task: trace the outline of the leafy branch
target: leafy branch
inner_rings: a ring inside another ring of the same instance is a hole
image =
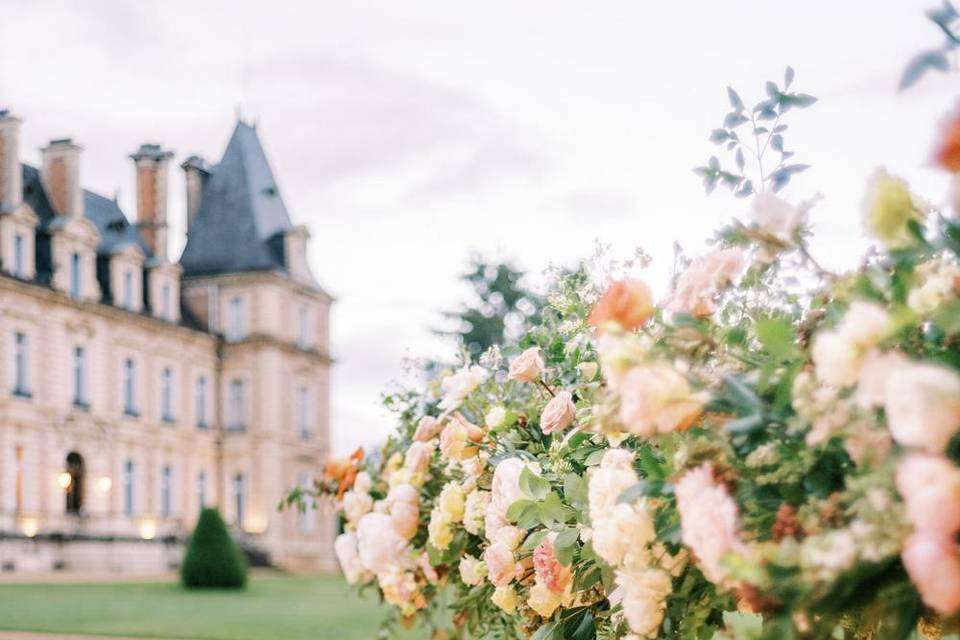
[[[726,88],[731,109],[724,118],[722,127],[712,130],[709,140],[719,146],[724,146],[727,153],[732,154],[736,169],[726,169],[717,156],[710,156],[707,165],[695,168],[693,172],[702,177],[708,195],[720,184],[731,190],[738,197],[745,197],[768,188],[778,191],[788,183],[793,176],[807,169],[809,165],[787,163],[794,153],[785,148],[783,134],[789,126],[781,122],[784,115],[794,107],[802,109],[813,105],[818,99],[808,94],[789,91],[794,79],[794,70],[788,66],[785,71],[782,90],[773,80],[766,83],[766,97],[748,111],[739,94],[731,87]],[[749,157],[751,167],[756,166],[756,173],[751,176],[747,168]],[[744,126],[749,124],[749,132],[744,136]],[[779,155],[773,157],[772,151]]]
[[[943,45],[938,48],[922,51],[915,55],[908,63],[903,73],[898,87],[898,91],[903,91],[918,82],[925,73],[932,70],[943,72],[956,71],[960,66],[958,62],[958,49],[960,49],[960,15],[949,0],[945,0],[942,7],[928,10],[926,14],[927,18],[934,23],[945,38]]]

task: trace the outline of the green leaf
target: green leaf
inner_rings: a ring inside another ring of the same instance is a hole
[[[730,433],[750,433],[759,429],[765,425],[764,416],[757,414],[730,421],[724,425],[724,430]]]
[[[780,319],[770,319],[761,321],[756,324],[757,338],[768,352],[775,358],[779,360],[786,359],[795,353],[796,336],[792,325],[787,321]]]
[[[731,106],[736,109],[741,110],[744,108],[744,104],[738,93],[731,87],[728,86],[727,89],[728,96]]]
[[[564,637],[570,640],[593,640],[596,636],[596,632],[593,615],[589,610],[584,609],[582,614],[579,614],[567,622]]]
[[[618,496],[617,501],[618,504],[632,504],[641,497],[647,494],[650,487],[650,483],[644,480],[640,480],[639,482],[627,488]]]
[[[521,473],[519,480],[519,486],[522,491],[532,498],[541,499],[545,497],[550,490],[550,483],[530,471],[529,467],[525,467]]]
[[[508,521],[515,522],[520,519],[524,512],[531,507],[535,507],[537,505],[531,500],[517,500],[511,504],[508,508],[505,516]]]
[[[559,496],[553,492],[549,492],[540,505],[540,521],[546,526],[550,526],[567,522],[574,514],[573,510],[563,504]]]
[[[564,497],[567,503],[577,509],[582,511],[587,508],[587,501],[588,491],[586,479],[575,473],[569,473],[564,476]]]
[[[723,377],[724,382],[728,390],[728,396],[735,406],[747,413],[753,414],[758,413],[762,407],[762,402],[755,392],[738,379],[732,376],[728,375]]]
[[[795,75],[794,69],[790,66],[787,66],[785,70],[784,79],[785,84],[784,88],[787,89],[791,85]]]
[[[555,554],[561,565],[569,567],[573,559],[574,553],[577,548],[577,542],[579,535],[578,529],[572,527],[563,530],[557,537],[554,542]]]
[[[562,640],[562,636],[559,634],[560,630],[560,622],[551,622],[540,627],[532,637],[531,640]]]
[[[543,530],[538,530],[530,533],[524,541],[520,548],[523,551],[533,551],[543,540],[549,531]]]

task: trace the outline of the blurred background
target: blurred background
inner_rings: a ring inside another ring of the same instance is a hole
[[[743,202],[726,195],[708,200],[691,170],[714,152],[707,138],[727,108],[725,85],[734,85],[749,104],[762,98],[765,79],[779,80],[787,63],[797,69],[796,89],[818,96],[819,104],[792,117],[790,135],[799,161],[813,165],[784,191],[793,201],[824,195],[812,213],[822,263],[838,265],[860,252],[859,203],[869,174],[879,160],[926,194],[944,193],[946,180],[926,167],[933,124],[957,99],[957,76],[931,75],[905,95],[895,89],[905,62],[919,49],[938,44],[940,36],[922,14],[931,0],[776,3],[739,0],[728,2],[403,2],[43,2],[4,0],[0,33],[0,101],[24,119],[21,146],[24,161],[35,163],[49,138],[71,136],[85,146],[82,183],[102,193],[116,193],[124,211],[135,211],[133,176],[126,153],[151,139],[178,153],[218,157],[238,117],[256,123],[292,217],[312,230],[310,262],[320,283],[336,297],[332,319],[334,452],[377,443],[392,427],[378,400],[384,386],[404,376],[404,357],[453,357],[456,343],[432,330],[451,327],[442,314],[474,296],[463,279],[474,255],[511,262],[535,289],[549,263],[571,264],[607,244],[610,258],[629,257],[639,246],[655,258],[645,277],[662,293],[676,240],[696,254],[714,226],[745,211]],[[170,187],[171,255],[175,259],[183,245],[185,200],[178,176]]]

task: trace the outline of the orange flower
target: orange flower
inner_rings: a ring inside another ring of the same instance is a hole
[[[638,280],[614,281],[603,294],[593,309],[588,319],[589,324],[599,327],[606,323],[611,322],[617,323],[627,331],[639,328],[650,318],[654,310],[651,293],[646,284]]]
[[[338,483],[337,498],[341,499],[343,495],[353,484],[356,478],[358,472],[359,464],[362,460],[364,455],[364,451],[362,447],[358,447],[348,458],[335,458],[328,461],[324,468],[324,476],[326,481]]]
[[[960,173],[960,104],[954,112],[946,117],[942,126],[941,134],[938,140],[934,153],[934,160],[939,166],[952,173]]]

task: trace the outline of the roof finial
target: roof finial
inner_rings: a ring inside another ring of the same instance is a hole
[[[244,122],[243,118],[242,107],[241,103],[237,102],[235,106],[235,117],[238,122],[242,123]]]

